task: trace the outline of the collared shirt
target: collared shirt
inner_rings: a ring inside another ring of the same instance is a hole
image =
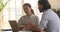
[[[29,23],[35,24],[38,25],[39,19],[38,17],[32,14],[31,16],[26,15],[21,17],[18,22],[18,24],[19,26],[28,24]]]
[[[44,11],[42,17],[39,27],[43,30],[46,28],[46,32],[60,32],[60,22],[59,18],[56,13],[54,13],[51,9],[47,9],[49,10]]]

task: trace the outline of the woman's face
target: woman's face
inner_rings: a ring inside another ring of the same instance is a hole
[[[25,13],[29,15],[30,13],[31,15],[31,8],[27,6],[24,6],[23,8]]]

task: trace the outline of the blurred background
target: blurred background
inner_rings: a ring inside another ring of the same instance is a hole
[[[24,3],[28,3],[32,5],[32,9],[34,10],[35,15],[37,15],[38,16],[40,20],[39,21],[41,20],[41,17],[43,13],[40,13],[38,10],[38,0],[0,0],[0,30],[3,29],[11,29],[11,28],[8,21],[11,20],[16,20],[18,23],[18,21],[21,16],[25,15],[24,10],[23,12],[23,7],[22,7]],[[56,12],[59,17],[60,17],[60,0],[49,0],[50,3],[52,7],[51,8]]]

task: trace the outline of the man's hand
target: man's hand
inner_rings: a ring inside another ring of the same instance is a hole
[[[41,31],[38,27],[38,26],[31,23],[28,23],[25,27],[25,25],[22,26],[24,30],[28,30],[34,32],[41,32]]]

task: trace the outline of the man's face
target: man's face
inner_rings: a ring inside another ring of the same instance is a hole
[[[38,3],[38,8],[40,12],[44,12],[42,11],[43,5]]]

